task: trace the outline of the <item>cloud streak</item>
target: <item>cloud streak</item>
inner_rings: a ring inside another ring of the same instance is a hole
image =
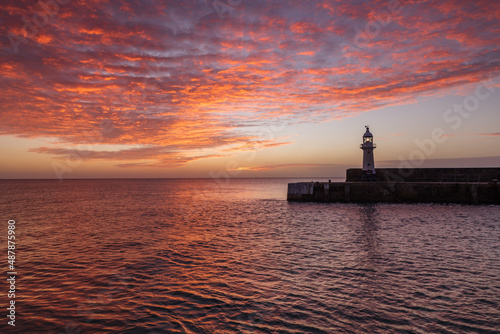
[[[335,165],[327,164],[278,164],[274,165],[264,165],[258,166],[238,167],[230,171],[259,171],[270,170],[286,168],[290,168],[303,167],[307,168],[326,167],[331,167]]]

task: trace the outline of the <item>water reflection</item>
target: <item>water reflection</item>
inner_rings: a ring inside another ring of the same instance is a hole
[[[374,205],[289,203],[281,199],[255,195],[259,188],[261,193],[272,194],[281,186],[286,190],[286,181],[278,180],[265,189],[270,180],[259,181],[257,187],[249,181],[232,180],[227,192],[248,189],[245,196],[220,197],[217,193],[205,201],[197,197],[197,190],[210,180],[69,180],[62,184],[55,182],[15,183],[0,193],[0,210],[23,218],[19,220],[21,244],[19,263],[22,273],[19,300],[22,310],[22,332],[64,332],[68,329],[76,333],[118,332],[143,333],[251,333],[422,332],[494,332],[498,315],[499,275],[500,208],[423,205]],[[4,324],[0,324],[0,332],[6,332]]]
[[[365,205],[360,207],[359,221],[360,223],[357,231],[359,244],[362,246],[363,253],[365,257],[364,262],[378,264],[380,257],[381,240],[379,234],[380,223],[378,219],[378,209],[376,204],[371,204],[369,205]]]

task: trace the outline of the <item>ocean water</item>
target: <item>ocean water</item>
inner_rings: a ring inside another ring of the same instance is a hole
[[[500,329],[500,206],[475,206],[420,204],[382,204],[368,205],[346,204],[292,203],[286,201],[286,183],[302,180],[272,179],[236,179],[215,181],[207,179],[151,179],[147,180],[49,180],[0,181],[0,211],[2,215],[0,245],[4,269],[7,273],[7,220],[16,220],[16,327],[7,325],[7,282],[1,294],[1,333],[328,333],[498,333]]]

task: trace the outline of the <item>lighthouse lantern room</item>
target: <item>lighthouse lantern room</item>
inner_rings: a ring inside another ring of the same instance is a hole
[[[359,146],[363,151],[363,156],[362,181],[374,181],[376,172],[375,168],[373,151],[376,147],[373,141],[373,136],[369,130],[369,126],[365,126],[366,130],[363,136],[363,143]]]

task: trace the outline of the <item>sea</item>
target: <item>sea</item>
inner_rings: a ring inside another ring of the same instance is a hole
[[[0,294],[1,308],[0,333],[54,333],[58,334],[113,333],[500,333],[500,205],[395,204],[348,204],[294,203],[286,201],[287,182],[326,181],[322,179],[220,179],[0,180],[0,253],[6,279],[15,271],[15,297],[8,297],[12,281],[4,281]],[[15,235],[14,263],[8,268],[8,235]],[[9,325],[9,306],[14,299],[15,326]]]

